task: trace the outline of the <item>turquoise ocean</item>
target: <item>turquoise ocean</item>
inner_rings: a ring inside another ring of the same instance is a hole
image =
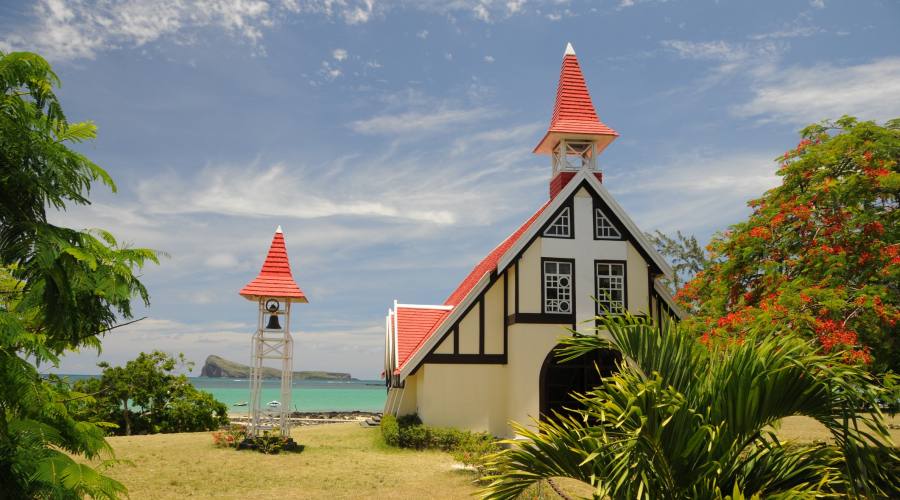
[[[295,411],[381,411],[386,401],[386,392],[384,381],[376,380],[340,381],[304,381],[293,381],[291,409]],[[247,406],[233,406],[237,403],[250,402],[249,379],[212,378],[204,377],[188,377],[192,384],[197,388],[211,393],[215,398],[228,406],[230,413],[241,413],[247,411]],[[280,380],[263,380],[262,399],[263,404],[280,399]]]
[[[295,411],[309,412],[330,411],[351,411],[355,410],[377,412],[382,410],[386,401],[386,390],[383,380],[325,381],[293,381],[291,409]],[[228,407],[229,413],[235,414],[246,413],[249,406],[236,406],[237,403],[250,402],[249,379],[214,378],[204,377],[188,377],[189,381],[197,388],[208,392]],[[263,380],[262,401],[264,405],[271,401],[280,401],[280,380]],[[60,375],[71,380],[92,377],[89,375]]]

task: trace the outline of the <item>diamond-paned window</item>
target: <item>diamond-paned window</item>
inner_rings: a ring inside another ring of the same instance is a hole
[[[543,234],[545,236],[552,237],[567,238],[571,237],[572,231],[572,220],[570,211],[570,207],[564,207],[553,221],[545,230]]]
[[[617,228],[613,225],[611,221],[603,212],[600,208],[595,208],[595,237],[598,239],[621,239],[621,234]]]
[[[597,314],[622,314],[625,310],[625,263],[596,262],[596,282]]]
[[[566,261],[554,261],[548,260],[543,262],[544,304],[544,312],[556,314],[572,314],[573,310],[572,295],[572,286],[573,266],[572,262]]]

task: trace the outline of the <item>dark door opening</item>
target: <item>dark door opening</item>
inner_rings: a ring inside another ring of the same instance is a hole
[[[616,365],[621,358],[621,354],[617,351],[606,349],[594,351],[565,362],[560,362],[557,355],[561,346],[557,346],[546,357],[541,370],[540,379],[540,407],[541,419],[553,415],[553,410],[564,414],[566,408],[575,409],[580,406],[572,395],[573,392],[584,393],[599,385],[602,378],[613,374],[616,370]]]

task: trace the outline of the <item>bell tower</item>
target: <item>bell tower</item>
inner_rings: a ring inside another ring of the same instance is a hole
[[[551,155],[552,171],[550,186],[551,199],[574,177],[575,173],[583,169],[590,170],[602,183],[602,173],[597,164],[597,157],[619,134],[599,120],[573,47],[568,43],[564,55],[553,114],[548,131],[533,151],[537,154]]]
[[[250,407],[250,422],[248,437],[253,439],[268,431],[277,429],[282,437],[290,438],[290,417],[292,393],[292,373],[293,340],[291,334],[291,307],[293,303],[308,303],[306,296],[293,280],[282,229],[278,226],[259,275],[238,292],[242,296],[258,304],[258,317],[257,328],[252,338],[251,348]],[[265,403],[262,398],[264,362],[274,361],[280,371],[280,400]]]

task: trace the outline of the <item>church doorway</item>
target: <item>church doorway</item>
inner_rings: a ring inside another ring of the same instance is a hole
[[[542,419],[553,415],[553,411],[564,413],[566,408],[574,409],[579,406],[576,400],[571,396],[573,392],[584,393],[599,385],[602,378],[613,374],[616,370],[616,365],[622,357],[618,351],[608,349],[596,350],[565,362],[560,362],[557,355],[562,346],[558,345],[545,358],[540,375],[540,413]]]

